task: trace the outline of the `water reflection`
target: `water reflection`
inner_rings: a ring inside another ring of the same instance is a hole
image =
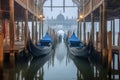
[[[108,72],[107,66],[105,67],[103,66],[101,62],[101,58],[100,54],[93,54],[89,57],[85,59],[80,58],[76,57],[73,56],[68,53],[66,45],[63,40],[59,43],[58,43],[54,51],[48,55],[41,57],[36,59],[28,58],[21,59],[16,61],[16,60],[11,63],[12,62],[4,62],[4,67],[0,68],[0,74],[1,80],[3,79],[4,80],[98,80],[108,80],[112,79],[115,80],[119,80],[119,79],[118,60],[117,55],[113,56],[114,57],[112,63],[114,66],[112,64],[112,68],[110,73],[108,74],[109,70]]]

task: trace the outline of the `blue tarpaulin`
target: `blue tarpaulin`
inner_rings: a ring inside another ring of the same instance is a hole
[[[40,46],[49,46],[50,44],[51,42],[52,44],[52,40],[49,34],[47,32],[46,35],[42,38],[38,44]]]
[[[52,43],[52,40],[48,33],[46,33],[46,35],[40,40],[40,44],[42,42],[47,42]]]
[[[76,37],[75,33],[73,32],[72,36],[68,39],[68,43],[72,46],[80,46],[81,41],[77,38],[79,37]]]
[[[68,39],[68,43],[75,42],[81,42],[78,38],[78,36],[77,38],[74,32],[73,32],[72,36]]]

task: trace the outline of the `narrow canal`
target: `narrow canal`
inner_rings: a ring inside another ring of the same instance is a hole
[[[8,64],[9,63],[4,63],[4,67],[5,66],[3,70],[1,70],[1,74],[6,75],[3,78],[3,80],[95,80],[99,79],[100,80],[104,80],[108,79],[107,70],[107,68],[102,66],[99,62],[94,60],[93,57],[87,58],[78,58],[71,55],[68,53],[66,45],[63,39],[61,41],[57,43],[55,50],[54,50],[48,55],[35,59],[32,58],[28,59],[27,58],[19,61],[11,62]],[[117,79],[117,80],[119,79],[119,75],[113,75],[112,78],[114,77],[115,80]],[[113,66],[113,67],[117,66],[115,62],[115,66]],[[111,72],[110,76],[112,74]],[[115,57],[117,57],[116,55]],[[117,70],[117,67],[116,68]]]

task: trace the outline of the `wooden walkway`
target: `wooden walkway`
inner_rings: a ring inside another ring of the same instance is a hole
[[[22,51],[24,48],[24,42],[22,41],[16,41],[14,45],[13,53],[14,51],[14,53],[18,53]],[[10,45],[6,44],[4,44],[4,53],[10,53]]]

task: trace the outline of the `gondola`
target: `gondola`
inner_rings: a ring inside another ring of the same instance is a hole
[[[38,57],[43,56],[48,54],[52,51],[53,45],[51,42],[52,42],[49,36],[48,37],[48,33],[46,33],[45,37],[42,39],[40,41],[38,45],[33,44],[32,40],[30,38],[28,41],[27,46],[28,50],[32,55],[34,57]]]
[[[68,39],[67,48],[68,46],[68,52],[75,56],[80,57],[84,57],[84,58],[88,57],[91,51],[89,43],[88,45],[84,45],[76,36],[74,32],[73,32],[72,36]]]

